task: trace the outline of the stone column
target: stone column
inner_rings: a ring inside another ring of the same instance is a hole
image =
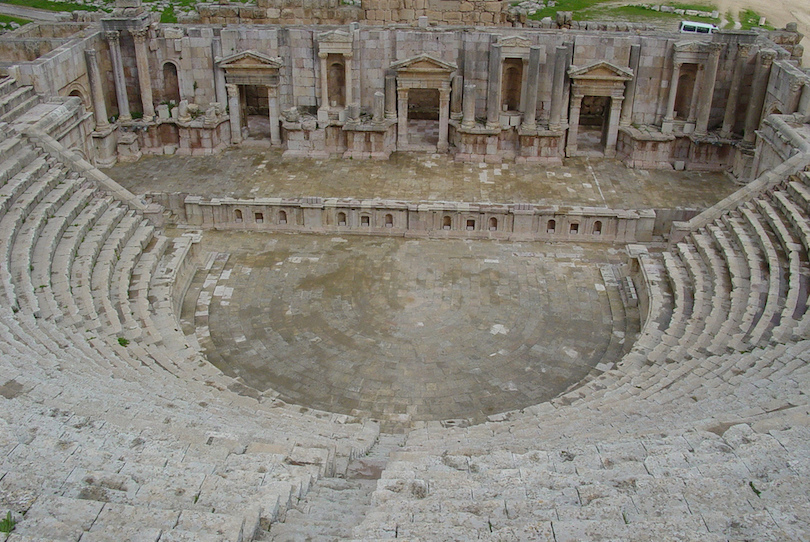
[[[396,75],[386,75],[384,87],[385,91],[385,119],[393,119],[397,118],[397,100]]]
[[[564,105],[570,102],[572,88],[571,87],[571,80],[568,74],[568,68],[573,64],[574,52],[574,41],[564,43],[564,45],[567,49],[566,53],[565,66],[563,77],[563,95],[561,112],[562,110],[562,123],[566,125],[569,121],[568,115],[569,113],[569,108]]]
[[[540,62],[540,55],[541,51],[540,47],[531,46],[528,67],[528,76],[526,86],[526,97],[525,108],[523,118],[523,128],[530,130],[536,129],[536,119],[537,99]]]
[[[450,101],[450,88],[439,88],[439,137],[437,147],[437,152],[447,152],[449,145],[448,141],[449,125]]]
[[[573,94],[571,101],[568,123],[568,134],[566,150],[566,156],[569,157],[574,155],[577,150],[577,142],[578,128],[581,106],[584,95],[580,94]]]
[[[632,121],[632,112],[637,83],[637,78],[640,55],[640,44],[632,44],[630,52],[629,65],[633,72],[634,76],[632,80],[626,82],[625,93],[623,103],[623,107],[621,112],[620,125],[625,126],[629,126]]]
[[[128,121],[132,120],[129,107],[127,92],[120,47],[120,35],[118,31],[108,31],[105,36],[108,42],[109,46],[114,78],[114,83],[120,121]]]
[[[328,109],[330,105],[328,95],[328,73],[327,60],[328,54],[324,52],[319,52],[318,56],[320,60],[320,75],[321,99],[320,110]]]
[[[716,75],[719,61],[719,57],[723,46],[719,43],[711,43],[709,55],[701,85],[698,108],[697,123],[695,133],[702,135],[707,133],[716,80]]]
[[[561,126],[561,121],[564,87],[566,63],[568,48],[564,46],[557,46],[555,50],[555,59],[553,77],[552,97],[550,109],[549,126],[550,130],[559,130]]]
[[[606,157],[611,157],[615,156],[619,125],[624,98],[622,97],[613,96],[611,99],[611,103],[608,120],[608,127],[604,152]]]
[[[267,86],[269,110],[269,117],[271,136],[271,144],[275,146],[281,144],[280,121],[280,111],[277,94],[277,88],[272,86]]]
[[[374,94],[373,122],[378,124],[383,122],[384,118],[384,108],[385,98],[384,93],[380,91],[376,91]]]
[[[88,77],[90,82],[90,90],[92,99],[97,131],[107,128],[109,124],[100,71],[98,64],[97,53],[95,49],[85,50],[85,58],[87,66]]]
[[[469,83],[464,85],[463,106],[463,114],[462,127],[466,129],[474,128],[476,123],[475,117],[476,95],[476,84]]]
[[[463,78],[459,73],[452,78],[452,85],[450,109],[450,118],[454,120],[460,120],[462,117],[462,102],[463,82]]]
[[[152,95],[152,89],[146,44],[146,40],[149,32],[148,27],[135,30],[131,30],[135,45],[135,50],[138,78],[143,111],[143,120],[150,123],[154,118],[155,112]]]
[[[398,113],[398,117],[397,136],[398,134],[397,148],[401,149],[406,147],[408,143],[408,110],[408,88],[397,88],[398,102],[397,109]]]
[[[224,105],[227,104],[227,99],[228,101],[224,70],[218,66],[215,61],[214,68],[214,75],[216,98],[217,102]],[[220,38],[214,38],[212,41],[212,51],[214,59],[221,58],[222,56],[222,47]]]
[[[679,75],[680,77],[680,71],[683,64],[682,62],[675,62],[673,65],[672,75],[669,82],[669,90],[666,113],[664,119],[666,121],[673,121],[675,113],[674,111],[677,94]]]
[[[487,129],[494,129],[500,127],[500,117],[501,107],[499,98],[500,92],[502,74],[501,63],[501,45],[495,44],[490,47],[489,64],[487,102]]]
[[[346,105],[347,107],[354,102],[353,97],[353,90],[352,67],[352,53],[344,53],[345,77],[345,91]]]
[[[231,144],[236,145],[242,141],[240,111],[240,94],[238,85],[232,84],[227,84],[226,86],[228,98],[228,104],[231,135]]]
[[[754,78],[750,97],[746,113],[745,124],[744,142],[749,143],[754,143],[756,136],[755,132],[759,125],[763,108],[768,79],[771,65],[776,56],[776,52],[772,50],[760,50],[758,56],[758,62]]]
[[[732,135],[736,118],[736,112],[739,101],[740,88],[750,50],[750,46],[746,45],[738,45],[734,69],[727,102],[724,114],[724,118],[721,133],[721,137],[728,138]]]

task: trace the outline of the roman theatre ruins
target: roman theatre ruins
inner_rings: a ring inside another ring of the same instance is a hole
[[[638,23],[576,21],[568,11],[535,22],[500,0],[313,0],[201,3],[169,25],[138,0],[116,0],[114,9],[23,26],[0,37],[0,521],[7,541],[465,540],[642,541],[807,540],[810,536],[810,80],[797,27],[697,34],[673,32]]]

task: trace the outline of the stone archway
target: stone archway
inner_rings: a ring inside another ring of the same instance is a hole
[[[397,150],[446,152],[449,148],[448,137],[449,127],[451,82],[458,67],[454,64],[446,62],[427,54],[423,54],[392,64],[391,69],[397,72]],[[438,93],[438,119],[434,121],[430,119],[415,119],[409,122],[409,111],[412,90],[415,97],[420,96],[425,98],[436,95],[431,90]],[[436,134],[429,133],[430,137],[421,137],[427,135],[420,132],[435,130]]]
[[[582,67],[571,66],[569,73],[572,83],[568,135],[566,149],[566,156],[576,156],[582,154],[578,144],[580,117],[585,97],[598,98],[609,98],[609,109],[601,113],[602,122],[599,146],[605,156],[615,156],[616,147],[622,102],[623,102],[626,82],[633,78],[633,71],[628,68],[619,67],[604,61],[597,61]],[[601,100],[606,104],[608,100]],[[593,152],[593,148],[588,151]]]

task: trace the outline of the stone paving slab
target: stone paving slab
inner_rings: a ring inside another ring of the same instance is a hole
[[[440,420],[455,418],[481,419],[495,413],[536,404],[552,398],[584,376],[603,359],[613,331],[613,317],[599,265],[619,264],[623,252],[613,247],[562,244],[473,242],[457,240],[420,240],[226,232],[207,232],[202,241],[206,250],[229,251],[226,266],[212,274],[204,268],[196,280],[204,280],[213,291],[206,316],[196,324],[206,326],[211,338],[203,344],[211,361],[229,375],[238,376],[260,391],[274,391],[288,402],[329,411],[387,419]]]
[[[151,192],[180,192],[208,197],[304,197],[308,196],[413,201],[452,201],[585,206],[634,209],[661,208],[667,209],[682,208],[702,209],[714,204],[738,188],[720,173],[628,169],[616,160],[589,158],[568,159],[562,167],[531,164],[471,164],[454,162],[447,155],[395,153],[388,162],[342,160],[282,159],[280,151],[250,148],[233,148],[213,156],[201,157],[179,156],[148,156],[135,163],[118,165],[104,172],[136,195]]]

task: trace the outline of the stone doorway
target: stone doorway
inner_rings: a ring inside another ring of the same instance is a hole
[[[243,127],[243,137],[251,139],[270,139],[271,135],[269,118],[270,112],[268,94],[266,87],[262,87],[255,85],[240,85],[241,101],[242,106],[241,117],[244,122]]]
[[[611,98],[607,96],[584,96],[582,100],[577,138],[577,147],[581,155],[596,156],[603,156],[606,141]]]
[[[408,143],[410,147],[418,147],[430,151],[435,150],[439,140],[439,130],[440,102],[438,89],[412,89],[409,94],[408,111]]]

